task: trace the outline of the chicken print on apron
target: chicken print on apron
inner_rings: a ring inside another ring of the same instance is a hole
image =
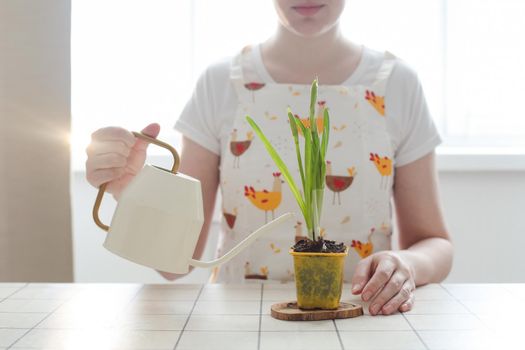
[[[239,283],[249,280],[293,281],[293,261],[288,251],[293,244],[307,235],[306,227],[295,199],[270,156],[247,122],[246,114],[256,121],[286,164],[299,187],[301,183],[295,150],[287,115],[288,106],[306,127],[310,128],[308,116],[310,85],[267,83],[260,82],[255,74],[249,75],[251,47],[247,47],[232,61],[231,80],[238,95],[238,108],[233,122],[221,136],[220,186],[222,195],[223,218],[217,253],[219,257],[264,223],[287,212],[295,212],[297,221],[287,223],[258,240],[229,262],[214,270],[210,281]],[[385,86],[396,59],[387,52],[372,86],[319,85],[318,102],[315,118],[319,132],[323,131],[323,114],[325,107],[330,110],[331,128],[328,149],[321,232],[324,238],[344,243],[350,247],[345,266],[345,281],[351,280],[357,262],[375,252],[391,248],[391,198],[394,172],[393,149],[385,121],[388,116],[388,107],[384,103]],[[300,134],[301,148],[304,141]]]

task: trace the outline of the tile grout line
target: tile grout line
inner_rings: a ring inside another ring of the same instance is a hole
[[[52,315],[61,307],[67,302],[72,300],[76,295],[77,294],[75,294],[70,297],[64,300],[55,308],[50,312],[45,317],[26,332],[8,347],[6,348],[7,350],[12,349],[13,346],[23,338],[30,332],[38,327],[38,326]],[[144,287],[143,285],[135,294],[131,299],[128,304],[129,305],[137,296]],[[64,330],[69,330],[72,328],[49,328],[52,330],[58,329],[59,330],[63,329]],[[52,299],[27,299],[30,300],[54,300]],[[76,284],[73,281],[72,285]]]
[[[408,324],[412,330],[416,335],[425,348],[425,349],[429,350],[431,348],[425,342],[419,333],[414,327],[410,321],[406,316],[404,312],[400,312],[400,313]],[[441,284],[440,282],[439,284],[438,284],[440,288],[445,289]],[[422,314],[420,315],[424,315],[426,314]]]
[[[379,332],[400,333],[406,333],[410,330],[396,330],[374,329],[363,329],[361,330],[345,330],[340,332],[349,333],[375,333]],[[202,333],[222,333],[226,332],[231,333],[253,333],[258,332],[251,330],[193,330],[187,332]],[[293,331],[289,330],[271,330],[270,333],[323,333],[331,332],[333,331],[321,330],[297,330]],[[152,332],[150,331],[158,332],[170,332],[177,331],[177,329],[157,329],[143,328],[145,329],[137,328],[124,329],[124,330]],[[421,329],[421,331],[430,332],[453,331],[470,331],[476,329],[459,329],[461,330],[453,329]],[[82,330],[82,328],[71,328],[55,327],[53,328],[42,328],[42,330],[60,330],[64,331],[75,330]],[[0,329],[17,330],[26,330],[29,328],[12,327],[8,328],[0,328]]]
[[[430,350],[429,346],[426,343],[422,338],[420,334],[418,332],[414,327],[406,316],[404,312],[400,312],[400,313],[409,325],[412,330],[416,335],[423,345],[424,345],[425,349]]]
[[[178,347],[180,341],[187,325],[188,324],[196,305],[202,293],[205,286],[205,284],[203,284],[200,289],[198,294],[194,301],[193,305],[180,333],[174,346],[173,349],[174,350]]]
[[[440,286],[444,289],[447,294],[451,296],[451,297],[468,311],[470,315],[474,316],[477,320],[478,320],[491,332],[493,332],[493,329],[486,324],[481,318],[468,307],[464,304],[463,304],[461,300],[454,295],[445,287],[441,286],[441,283]]]
[[[335,320],[336,319],[332,319],[332,321],[334,325],[339,342],[341,346],[341,349],[344,350],[345,350],[344,343],[343,345],[342,339],[337,326]]]
[[[457,302],[466,309],[469,313],[469,314],[474,315],[478,320],[483,321],[469,309],[446,288],[440,283],[439,282],[439,287],[443,290]],[[401,313],[414,332],[415,332],[417,336],[426,348],[426,349],[430,349],[429,348],[422,338],[418,331],[415,329],[406,316],[405,313]]]
[[[264,287],[264,283],[261,283],[260,303],[259,313],[259,317],[258,336],[257,349],[260,350],[261,337],[262,319],[262,309],[263,303]]]
[[[67,302],[73,299],[74,295],[73,295],[68,298],[64,299],[61,303],[50,312],[41,320],[34,325],[34,326],[27,330],[24,334],[14,341],[11,345],[6,348],[7,350],[12,349],[12,347],[22,339],[39,325],[47,319],[53,314],[63,305]],[[36,300],[34,299],[28,299],[31,300]]]
[[[525,302],[525,298],[520,295],[518,294],[520,293],[516,293],[511,289],[506,286],[510,283],[505,283],[505,285],[501,286],[502,289],[506,291],[515,298],[521,302]],[[512,284],[511,282],[510,284]]]
[[[26,283],[26,284],[20,287],[10,294],[0,300],[0,303],[6,300],[21,290],[27,287],[28,283]]]
[[[430,349],[428,345],[424,342],[420,334],[419,333],[413,326],[409,320],[406,316],[405,313],[401,313],[409,325],[423,344],[424,345],[426,349]],[[460,305],[461,305],[466,308],[466,310],[470,313],[472,313],[469,309],[453,296],[441,283],[438,283],[438,286],[443,290],[456,301],[460,303]],[[426,314],[422,314],[420,315],[424,315]],[[448,314],[443,314],[446,315]]]
[[[20,287],[10,294],[0,300],[0,303],[8,299],[12,296],[28,286],[28,283],[25,283],[24,285]],[[22,337],[20,337],[7,347],[6,348],[6,349],[10,349],[12,345],[13,345]],[[26,331],[23,336],[27,333]]]

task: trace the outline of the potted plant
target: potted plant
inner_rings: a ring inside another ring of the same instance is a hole
[[[328,144],[330,128],[330,119],[328,110],[324,108],[322,137],[319,136],[315,119],[315,108],[317,101],[318,82],[316,78],[312,83],[309,113],[309,123],[304,123],[288,109],[288,117],[295,146],[302,187],[301,192],[293,179],[287,166],[253,119],[247,116],[247,120],[263,143],[269,154],[281,172],[295,198],[303,216],[307,228],[308,238],[298,242],[288,251],[294,257],[294,265],[298,307],[302,309],[337,309],[342,294],[344,260],[348,252],[348,247],[341,243],[323,239],[319,226],[322,212],[326,170],[325,158]],[[300,130],[304,138],[304,148],[302,153],[298,135]]]

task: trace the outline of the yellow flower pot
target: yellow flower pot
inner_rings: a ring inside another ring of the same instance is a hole
[[[295,273],[297,300],[299,308],[304,309],[337,309],[341,298],[343,283],[344,260],[348,253],[348,247],[346,247],[345,253],[322,253],[294,252],[292,249],[288,252],[293,256]]]

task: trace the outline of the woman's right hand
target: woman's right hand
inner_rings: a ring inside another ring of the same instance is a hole
[[[145,162],[146,156],[146,150],[149,144],[148,142],[137,138],[129,131],[123,128],[117,127],[107,127],[99,129],[92,134],[92,140],[86,151],[88,157],[86,163],[86,177],[89,183],[97,188],[102,184],[107,183],[106,191],[112,194],[117,200],[122,191],[142,168]],[[152,123],[142,130],[142,133],[152,137],[157,137],[161,128],[157,123]]]

